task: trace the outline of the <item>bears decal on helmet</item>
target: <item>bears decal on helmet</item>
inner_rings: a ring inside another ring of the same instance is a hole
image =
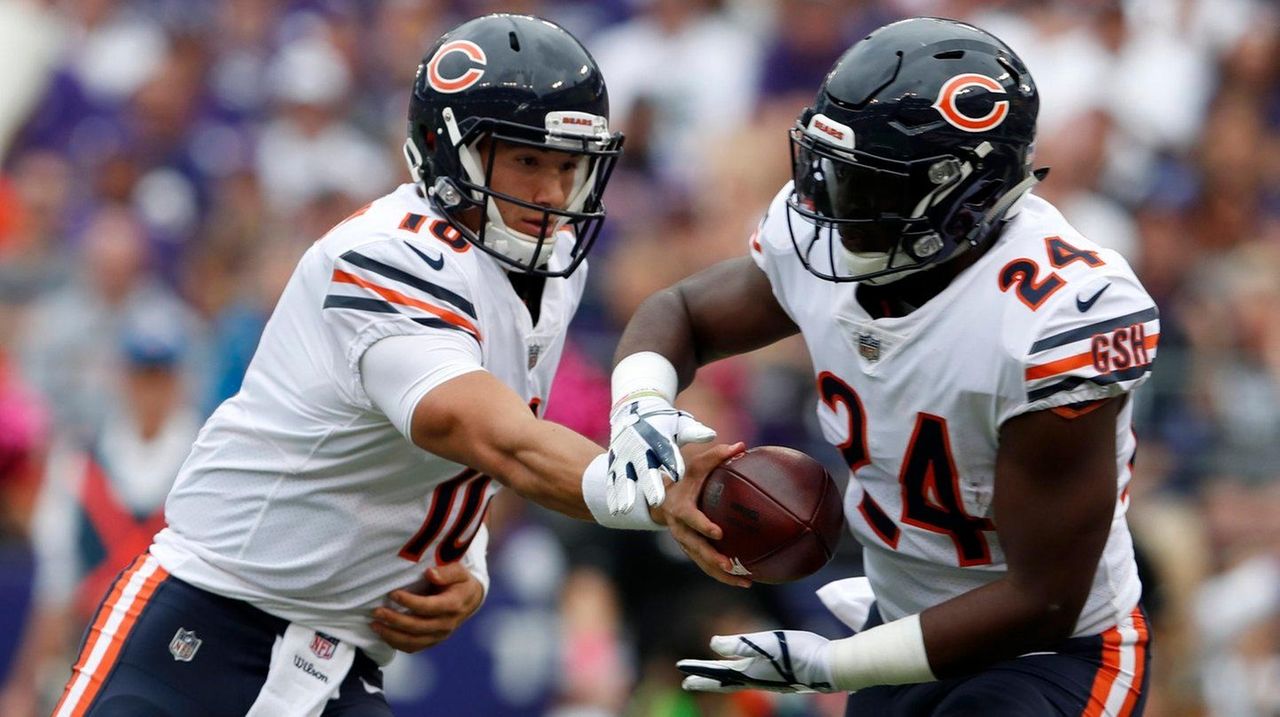
[[[483,77],[486,60],[484,50],[473,42],[466,40],[456,40],[443,44],[426,65],[427,81],[434,90],[443,93],[455,93],[469,88]],[[452,53],[458,53],[464,58],[469,59],[471,64],[455,77],[446,77],[441,71],[441,63]]]
[[[1007,100],[994,101],[990,111],[979,117],[967,116],[957,105],[957,97],[971,88],[981,88],[996,94],[1005,94],[1004,88],[995,80],[979,73],[964,73],[951,78],[944,83],[933,106],[937,109],[946,121],[957,128],[970,132],[984,132],[998,127],[1008,114],[1009,104]]]

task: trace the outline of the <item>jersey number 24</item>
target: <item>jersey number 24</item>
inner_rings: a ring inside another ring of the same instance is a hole
[[[920,411],[903,460],[899,478],[902,500],[901,523],[948,536],[954,544],[959,565],[965,567],[989,564],[991,560],[989,546],[984,532],[996,529],[991,520],[966,514],[960,492],[960,479],[952,454],[946,419]],[[826,406],[835,412],[837,402],[844,405],[848,418],[848,437],[838,448],[852,473],[870,462],[866,441],[866,415],[857,393],[839,377],[824,371],[818,377],[819,395]],[[897,549],[901,529],[870,495],[864,492],[858,510],[880,539],[891,548]]]

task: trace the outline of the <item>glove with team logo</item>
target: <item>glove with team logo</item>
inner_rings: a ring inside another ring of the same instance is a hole
[[[710,648],[727,659],[719,660],[682,659],[677,664],[678,669],[687,675],[682,682],[682,688],[689,691],[732,692],[744,689],[753,689],[790,693],[835,692],[831,663],[832,642],[812,632],[789,630],[776,630],[755,633],[712,637]]]
[[[685,465],[679,446],[691,443],[709,442],[716,437],[715,431],[697,421],[691,414],[673,407],[666,397],[653,393],[635,395],[615,407],[610,416],[611,436],[609,447],[609,509],[615,513],[630,511],[635,504],[638,485],[649,506],[659,506],[665,498],[664,473],[676,482],[683,476]]]

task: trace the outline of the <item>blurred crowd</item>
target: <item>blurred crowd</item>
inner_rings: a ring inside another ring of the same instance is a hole
[[[261,330],[297,257],[331,225],[408,178],[402,157],[408,91],[420,57],[435,37],[464,18],[496,10],[533,13],[558,21],[584,40],[608,78],[614,123],[627,134],[626,151],[606,196],[610,219],[592,257],[588,292],[550,400],[549,416],[602,441],[607,439],[608,363],[620,328],[643,297],[698,269],[741,253],[760,213],[789,175],[786,131],[842,50],[875,26],[912,14],[966,19],[995,33],[1022,54],[1043,95],[1036,164],[1053,168],[1040,189],[1086,235],[1125,254],[1161,307],[1161,355],[1138,412],[1139,451],[1131,512],[1156,639],[1149,716],[1280,714],[1280,80],[1280,5],[1258,0],[0,0],[0,280],[0,715],[46,715],[63,683],[84,622],[116,569],[145,546],[161,520],[164,495],[205,416],[237,389]],[[811,594],[816,585],[860,570],[851,538],[824,572],[797,584],[735,592],[703,577],[668,540],[617,534],[555,517],[505,495],[490,511],[492,591],[479,614],[439,648],[396,660],[388,675],[388,695],[402,714],[486,715],[839,715],[841,697],[688,696],[679,690],[675,658],[702,655],[709,635],[780,624],[843,635]],[[842,471],[815,427],[813,379],[802,345],[792,342],[705,369],[681,400],[725,439],[802,448]]]

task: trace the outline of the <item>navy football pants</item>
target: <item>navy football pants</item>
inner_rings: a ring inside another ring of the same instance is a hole
[[[203,591],[168,575],[149,554],[143,554],[121,573],[107,593],[85,635],[69,681],[54,716],[67,717],[242,717],[254,702],[266,678],[275,637],[284,633],[288,623],[246,603]],[[338,699],[329,701],[323,717],[393,717],[382,693],[382,673],[372,659],[357,649],[355,661],[340,688]]]
[[[1068,639],[1051,652],[1035,653],[1000,663],[967,678],[912,685],[870,687],[850,695],[845,717],[1056,717],[1141,717],[1149,680],[1150,638],[1145,615],[1138,607],[1124,623],[1099,635]],[[873,609],[866,626],[881,624],[879,614]]]

